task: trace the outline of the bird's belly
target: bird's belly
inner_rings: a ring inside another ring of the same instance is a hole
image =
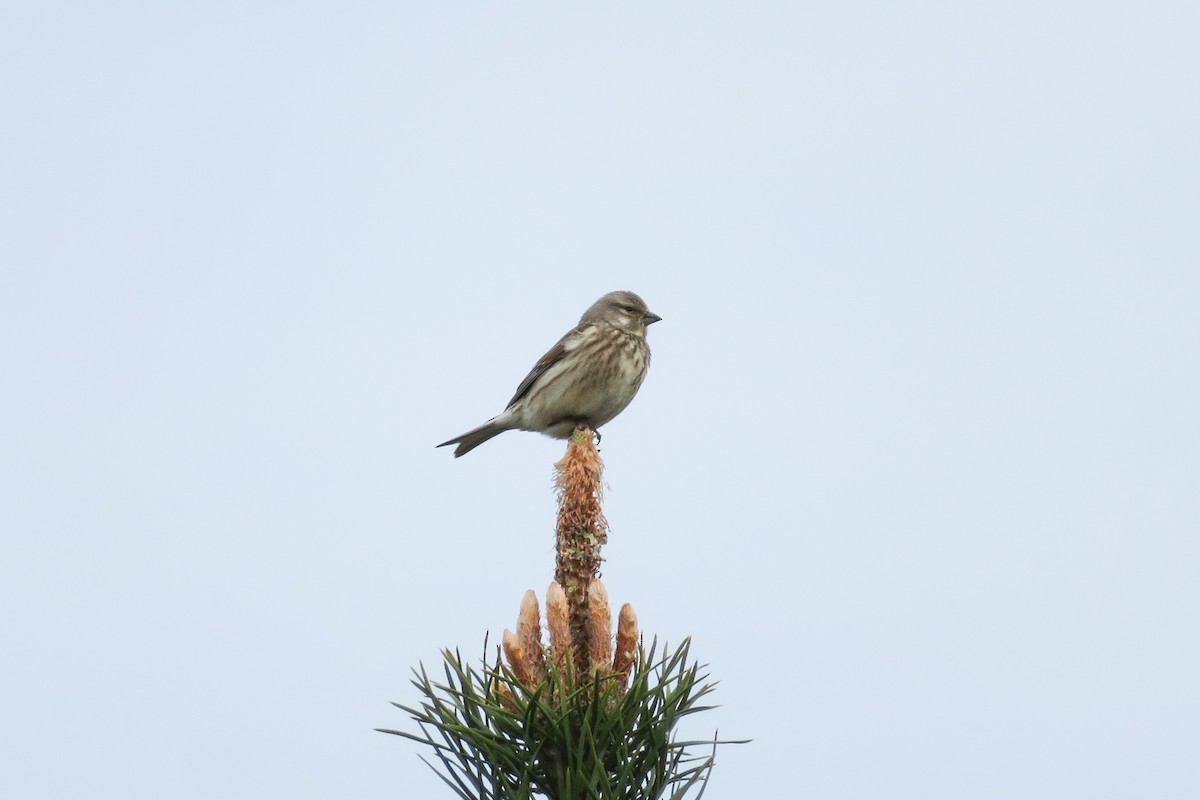
[[[531,405],[530,429],[539,430],[557,438],[568,438],[578,423],[585,423],[597,429],[611,420],[629,405],[641,384],[644,370],[639,370],[631,374],[608,375],[606,380],[595,376],[588,376],[576,381],[550,381]]]

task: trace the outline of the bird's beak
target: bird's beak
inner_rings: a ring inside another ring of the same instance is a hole
[[[643,315],[642,319],[645,325],[649,325],[662,320],[662,318],[656,314],[648,311]]]

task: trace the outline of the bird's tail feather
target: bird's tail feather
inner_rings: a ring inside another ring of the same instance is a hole
[[[457,458],[510,428],[496,423],[496,420],[492,420],[460,436],[437,445],[437,448],[453,444],[458,444],[453,454]]]

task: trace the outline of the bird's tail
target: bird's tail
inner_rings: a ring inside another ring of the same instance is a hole
[[[461,456],[510,428],[494,419],[457,437],[436,446],[440,447],[457,444],[454,454],[456,458]]]

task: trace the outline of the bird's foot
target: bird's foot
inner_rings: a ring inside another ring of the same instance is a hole
[[[580,433],[590,433],[594,439],[594,443],[597,447],[602,439],[600,432],[592,427],[588,422],[578,422],[576,425],[576,431]]]

